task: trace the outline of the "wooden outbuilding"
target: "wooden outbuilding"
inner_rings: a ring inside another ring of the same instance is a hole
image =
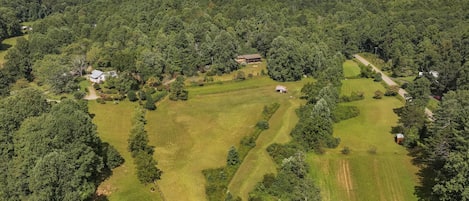
[[[251,63],[260,62],[262,58],[260,54],[250,54],[246,55],[241,55],[236,58],[236,61],[241,64],[247,64]]]
[[[395,135],[395,142],[398,144],[402,144],[404,140],[404,135],[400,133],[399,133]]]

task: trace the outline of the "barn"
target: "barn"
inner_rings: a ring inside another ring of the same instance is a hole
[[[246,55],[241,55],[236,58],[236,61],[241,64],[247,64],[251,63],[260,62],[262,57],[261,56],[260,54],[248,54]]]

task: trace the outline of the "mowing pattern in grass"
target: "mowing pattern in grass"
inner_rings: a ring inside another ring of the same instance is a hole
[[[190,98],[185,102],[162,101],[156,111],[147,113],[147,129],[151,145],[155,145],[155,156],[158,161],[158,166],[163,172],[162,179],[159,184],[167,200],[183,200],[192,201],[207,200],[205,193],[205,179],[201,170],[220,167],[226,165],[226,155],[229,147],[233,145],[237,147],[242,138],[253,131],[253,127],[261,117],[263,106],[278,101],[281,105],[298,96],[299,90],[304,83],[313,80],[307,79],[301,82],[281,83],[290,89],[288,94],[280,94],[275,92],[275,87],[278,83],[265,77],[262,78],[237,82],[231,82],[201,87],[188,87]]]
[[[100,104],[94,101],[89,101],[89,112],[96,115],[93,120],[97,127],[100,138],[104,141],[114,146],[125,159],[125,163],[119,167],[113,170],[112,176],[101,184],[98,188],[98,194],[106,195],[110,201],[123,201],[134,200],[157,201],[161,200],[160,195],[156,192],[151,192],[152,185],[145,186],[138,181],[135,171],[135,166],[132,158],[127,148],[128,144],[127,140],[129,135],[131,124],[131,118],[137,105],[126,101],[123,101],[118,104]]]
[[[208,199],[213,201],[222,200],[225,198],[229,183],[238,169],[239,168],[239,164],[233,166],[229,165],[218,168],[202,170],[207,182],[206,187],[206,192]],[[255,142],[263,130],[263,129],[256,127],[252,134],[244,137],[241,141],[238,149],[239,153],[240,163],[243,163],[244,159],[248,153],[252,148],[256,146]],[[277,110],[280,106],[277,102],[272,104],[264,107],[263,113],[261,121],[268,121]]]
[[[338,148],[329,150],[323,155],[310,154],[313,175],[319,183],[323,200],[395,200],[399,201],[416,200],[413,190],[417,180],[416,176],[417,168],[413,165],[406,149],[394,143],[390,130],[397,123],[397,117],[392,110],[403,105],[398,99],[391,97],[384,97],[380,100],[372,99],[373,92],[379,89],[384,91],[383,86],[370,80],[363,79],[343,80],[342,94],[349,94],[353,91],[365,91],[365,100],[340,104],[347,106],[355,106],[359,108],[361,114],[354,118],[343,121],[334,125],[334,136],[341,137],[341,143]],[[343,155],[341,151],[346,145],[352,151],[347,155]]]
[[[360,68],[356,62],[352,60],[347,60],[343,65],[344,73],[344,77],[347,78],[355,78],[359,76],[360,76]]]

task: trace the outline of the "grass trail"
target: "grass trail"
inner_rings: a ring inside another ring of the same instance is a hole
[[[287,101],[281,102],[281,106],[278,111],[274,114],[269,122],[270,128],[262,132],[256,142],[256,146],[249,152],[230,183],[228,188],[232,194],[240,196],[243,200],[248,200],[248,193],[252,191],[258,182],[262,181],[264,175],[270,173],[276,173],[276,165],[265,149],[271,144],[276,143],[287,143],[290,139],[290,132],[297,122],[298,118],[295,113],[295,109],[297,109],[303,101],[299,99],[291,99]],[[297,88],[298,92],[301,88]]]
[[[27,37],[27,35],[25,36],[19,36],[10,38],[3,40],[0,44],[0,68],[2,68],[4,63],[5,63],[5,57],[7,53],[8,49],[9,49],[16,45],[17,41],[18,38]]]
[[[141,184],[138,180],[135,171],[135,167],[131,156],[127,149],[127,141],[131,125],[131,119],[134,112],[134,108],[138,105],[125,101],[123,101],[118,104],[106,103],[108,104],[99,104],[94,101],[89,101],[88,103],[90,113],[95,114],[93,121],[99,127],[97,127],[99,135],[103,142],[106,142],[114,146],[125,159],[125,163],[119,167],[113,170],[113,174],[98,187],[98,193],[102,193],[106,195],[108,200],[113,201],[142,200],[140,201],[160,201],[161,199],[159,193],[150,191],[151,185],[146,186]]]

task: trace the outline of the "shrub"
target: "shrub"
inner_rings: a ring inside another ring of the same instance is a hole
[[[245,74],[243,71],[238,71],[235,77],[235,80],[245,80],[246,79]]]
[[[386,96],[395,96],[397,95],[399,90],[399,86],[393,85],[391,86],[389,86],[384,94]]]
[[[101,88],[102,87],[98,84],[96,82],[93,86],[96,90],[100,90]]]
[[[106,166],[110,169],[112,169],[119,166],[124,163],[124,159],[116,149],[111,145],[107,144],[107,146],[105,146],[105,155],[106,159],[105,162]]]
[[[134,102],[138,100],[138,98],[135,91],[131,90],[127,93],[127,99],[128,97],[129,101]]]
[[[376,72],[373,76],[373,80],[376,82],[378,82],[382,81],[382,74],[378,72]]]
[[[105,100],[103,98],[99,98],[95,100],[97,101],[97,102],[101,104],[105,104]]]
[[[235,147],[233,146],[231,146],[228,152],[227,160],[227,164],[228,166],[232,166],[236,165],[240,163],[240,160],[239,155]]]
[[[359,100],[363,100],[364,98],[364,92],[358,91],[353,91],[350,96],[341,96],[339,101],[342,102],[350,102]]]
[[[151,97],[150,95],[147,99],[147,100],[144,105],[144,108],[148,110],[156,110],[156,106],[155,103]]]
[[[86,93],[82,91],[75,91],[73,94],[74,98],[77,99],[81,99],[85,97],[86,95]]]
[[[146,98],[146,93],[142,91],[138,91],[137,94],[140,100],[146,100],[147,96]]]
[[[360,114],[360,110],[355,106],[348,106],[338,105],[334,110],[332,114],[332,117],[333,121],[337,123],[338,122],[355,117],[359,115]]]
[[[260,120],[262,121],[257,122],[256,127],[262,130],[265,130],[269,128],[269,125],[268,121],[264,120]]]
[[[347,146],[345,146],[341,151],[342,154],[347,155],[351,152],[351,149]]]
[[[381,90],[376,90],[378,91],[375,91],[373,98],[376,99],[381,99],[383,95],[383,92],[379,91]]]
[[[246,136],[241,139],[241,144],[248,147],[252,147],[251,148],[255,147],[256,144],[255,139],[253,136]]]

